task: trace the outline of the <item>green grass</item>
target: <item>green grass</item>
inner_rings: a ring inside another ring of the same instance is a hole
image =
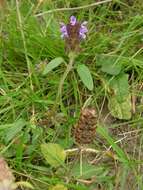
[[[142,0],[117,0],[97,6],[82,8],[78,10],[60,10],[37,16],[38,13],[44,13],[45,11],[65,7],[77,7],[94,3],[96,1],[90,0],[62,0],[58,1],[46,0],[37,7],[37,1],[33,0],[26,0],[20,1],[8,0],[5,7],[0,7],[0,120],[0,152],[6,159],[12,169],[17,181],[27,181],[31,183],[35,190],[47,190],[57,184],[62,184],[70,190],[129,190],[143,190],[143,130],[142,107],[143,95],[142,91],[143,73],[143,5]],[[72,155],[62,166],[55,169],[46,162],[41,151],[40,145],[44,143],[56,143],[60,145],[65,149],[71,149],[76,146],[70,132],[72,127],[76,122],[80,112],[85,103],[90,98],[90,104],[97,110],[98,116],[98,127],[96,137],[91,147],[100,151],[95,159],[95,155],[83,155],[83,176],[80,176],[79,155]],[[60,81],[65,71],[66,67],[65,63],[61,64],[46,75],[42,75],[43,69],[36,69],[38,64],[45,61],[47,64],[55,58],[61,57],[68,63],[69,59],[64,46],[64,42],[60,37],[59,22],[63,22],[67,23],[71,15],[77,16],[78,20],[87,21],[89,30],[87,39],[81,43],[82,50],[75,59],[74,65],[72,71],[67,74],[62,90],[62,95],[57,101],[57,95]],[[78,64],[83,64],[88,67],[92,76],[94,85],[93,90],[89,90],[84,85],[78,75],[77,68]],[[87,162],[95,160],[92,166]],[[88,186],[86,180],[92,181]],[[111,152],[102,153],[110,149]]]

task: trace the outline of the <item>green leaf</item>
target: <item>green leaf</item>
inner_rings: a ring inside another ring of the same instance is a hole
[[[107,55],[109,56],[105,55],[99,55],[101,56],[97,56],[97,60],[95,61],[97,61],[97,65],[101,66],[101,69],[102,71],[111,75],[116,75],[114,76],[118,75],[121,71],[122,67],[122,60],[117,61],[118,57],[116,56],[111,56]]]
[[[99,167],[95,166],[92,165],[87,162],[83,161],[82,166],[82,175],[81,177],[80,168],[80,164],[79,162],[73,165],[71,171],[73,172],[71,172],[74,177],[78,178],[87,179],[91,178],[96,175],[99,176],[100,176],[105,172],[103,167]]]
[[[131,95],[127,96],[125,100],[122,102],[118,101],[118,98],[117,100],[116,96],[110,98],[108,103],[108,107],[113,117],[114,116],[115,118],[122,119],[127,119],[125,120],[131,119],[131,96],[129,96]]]
[[[51,71],[65,61],[64,60],[62,57],[58,57],[54,59],[47,64],[43,72],[43,75],[45,75]]]
[[[54,186],[49,189],[50,190],[68,190],[66,186],[65,188],[65,186],[61,184],[58,184]]]
[[[124,163],[129,163],[129,159],[128,158],[121,148],[116,144],[114,139],[109,135],[107,129],[103,127],[99,126],[97,129],[97,133],[98,133],[106,139],[108,143],[112,146],[113,150],[117,153],[119,160]]]
[[[120,73],[121,69],[121,65],[117,63],[115,64],[114,64],[111,62],[110,64],[102,65],[101,69],[102,71],[111,75],[118,75]]]
[[[17,187],[18,186],[20,186],[30,189],[34,189],[34,188],[29,182],[25,181],[18,181],[20,182],[16,182]]]
[[[123,102],[129,94],[129,89],[128,78],[128,74],[123,73],[115,77],[111,80],[109,85],[112,90],[113,90],[114,94],[114,97],[115,95],[118,102]]]
[[[88,67],[83,64],[77,66],[77,71],[81,79],[84,84],[89,90],[93,90],[93,81],[92,76],[89,69],[88,68]]]
[[[13,139],[19,132],[20,134],[20,132],[26,124],[26,121],[22,119],[20,119],[18,120],[12,124],[11,123],[11,127],[7,129],[5,129],[4,133],[6,133],[5,139],[6,143],[7,143]]]
[[[131,68],[131,67],[135,68],[136,66],[140,68],[142,68],[143,64],[141,60],[139,59],[132,58],[123,56],[115,55],[104,54],[100,54],[96,56],[96,64],[97,66],[101,66],[102,67],[106,62],[107,64],[107,65],[111,63],[112,61],[112,66],[115,62],[117,65],[121,65],[121,70],[123,66],[126,67]]]
[[[57,167],[61,165],[64,165],[65,157],[66,159],[66,154],[64,150],[59,144],[49,143],[47,144],[42,144],[41,146],[41,150],[44,157],[49,164],[54,167]]]
[[[111,90],[112,94],[110,94],[110,97],[108,103],[108,107],[112,115],[113,116],[119,119],[127,119],[127,120],[131,118],[131,96],[129,90],[128,78],[128,74],[122,73],[117,76],[113,77],[112,77],[111,81],[109,78],[109,84],[110,92]]]

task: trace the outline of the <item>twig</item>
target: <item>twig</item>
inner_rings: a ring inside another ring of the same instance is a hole
[[[33,11],[34,15],[38,9],[43,2],[43,0],[42,0],[38,1],[38,2],[34,10]]]
[[[102,151],[91,148],[79,147],[81,148],[74,148],[65,150],[65,152],[68,156],[69,155],[71,154],[71,155],[76,153],[77,152],[82,150],[82,153],[94,153],[95,154],[102,153],[106,154],[112,147],[112,145],[110,146],[104,151],[100,150]],[[115,143],[117,144],[118,143],[122,141],[126,138],[128,137],[126,136],[114,142]]]
[[[129,132],[119,133],[118,135],[122,136],[125,135],[123,136],[130,134],[131,136],[131,133],[137,133],[142,131],[143,129],[135,129],[137,130],[127,131]]]
[[[87,153],[95,153],[96,154],[102,152],[100,151],[95,149],[89,148],[82,148],[82,153],[84,152]],[[81,148],[71,148],[73,149],[69,149],[65,150],[65,151],[67,155],[70,154],[74,154],[79,151],[81,150]]]
[[[92,178],[87,180],[85,179],[76,179],[76,181],[82,183],[86,185],[90,185],[96,181],[95,177],[93,176]]]
[[[123,136],[125,137],[121,138],[114,142],[114,143],[118,144],[116,143],[122,142],[125,138],[126,140],[127,136]],[[111,144],[107,150],[108,152],[112,147],[112,146]]]
[[[46,11],[42,13],[37,14],[35,15],[36,17],[51,13],[55,12],[66,11],[70,11],[84,9],[89,8],[102,4],[114,1],[112,0],[105,0],[103,1],[94,3],[87,5],[77,7],[69,8],[60,8],[54,9],[47,11]]]

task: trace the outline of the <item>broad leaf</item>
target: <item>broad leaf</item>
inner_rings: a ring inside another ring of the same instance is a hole
[[[65,61],[64,60],[62,57],[58,57],[54,59],[47,64],[43,72],[43,75],[45,75],[51,71]]]
[[[107,73],[111,75],[118,75],[120,73],[121,69],[121,65],[117,63],[116,64],[111,62],[110,64],[102,65],[101,69],[102,71]]]
[[[20,119],[18,120],[12,124],[11,123],[11,127],[8,128],[10,129],[5,129],[4,133],[7,133],[5,135],[5,139],[6,143],[7,143],[13,139],[19,132],[20,134],[20,132],[26,124],[26,121],[22,119]]]
[[[47,144],[42,144],[41,146],[41,150],[44,157],[49,164],[54,167],[57,167],[61,165],[64,165],[65,157],[66,159],[66,154],[64,150],[59,144],[49,143]]]
[[[103,66],[104,64],[108,65],[108,64],[112,63],[113,66],[114,64],[114,63],[118,65],[121,65],[121,67],[124,66],[132,67],[133,65],[133,67],[138,66],[136,67],[142,68],[143,64],[143,61],[142,63],[141,59],[137,59],[123,56],[115,55],[104,54],[100,54],[96,56],[96,65],[99,66]]]
[[[95,166],[92,165],[87,162],[83,161],[82,166],[82,174],[81,176],[80,169],[80,164],[79,162],[74,165],[71,170],[72,171],[72,175],[77,178],[87,179],[91,178],[96,175],[100,176],[105,172],[103,167],[99,167]]]
[[[123,102],[129,94],[129,89],[128,78],[128,74],[125,74],[123,73],[115,77],[111,80],[109,85],[113,92],[113,95],[116,96],[117,101],[119,102]]]
[[[66,186],[65,188],[65,186],[61,184],[58,184],[54,186],[49,189],[50,190],[68,190]]]
[[[77,66],[77,71],[80,77],[80,78],[84,84],[89,90],[93,90],[93,81],[92,76],[89,69],[88,68],[88,67],[83,64]]]
[[[117,75],[121,72],[122,66],[122,60],[117,61],[118,57],[116,56],[111,56],[103,55],[99,55],[101,56],[97,56],[97,60],[95,61],[97,61],[97,65],[101,66],[101,69],[102,71],[111,75]]]
[[[108,103],[108,107],[113,117],[114,116],[115,118],[122,119],[127,119],[125,120],[131,119],[131,97],[130,95],[122,102],[118,101],[117,97],[115,96],[110,98],[109,102]]]

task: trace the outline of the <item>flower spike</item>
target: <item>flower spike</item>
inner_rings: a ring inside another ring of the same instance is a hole
[[[86,38],[86,33],[88,32],[87,25],[86,27],[87,23],[86,21],[85,21],[81,23],[77,21],[76,17],[75,16],[71,16],[69,20],[69,23],[68,24],[60,23],[60,25],[61,37],[65,39],[66,43],[66,48],[67,46],[68,50],[72,51],[76,51],[80,49],[79,46],[81,40]]]

